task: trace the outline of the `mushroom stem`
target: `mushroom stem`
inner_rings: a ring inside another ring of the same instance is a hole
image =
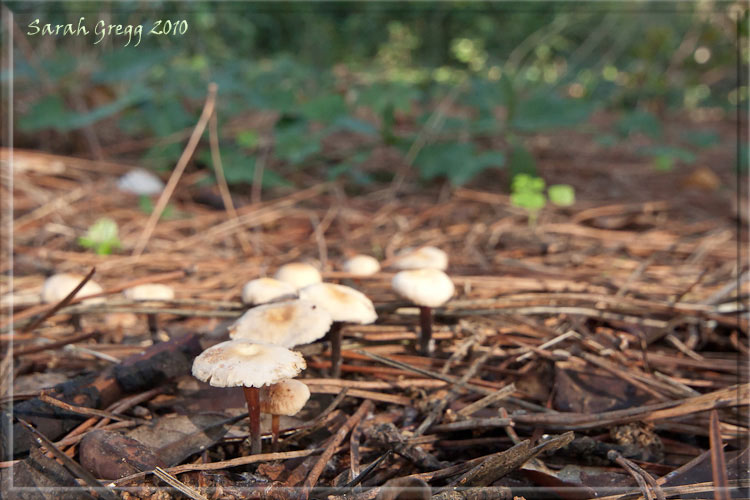
[[[77,313],[73,313],[71,316],[71,323],[73,327],[75,332],[78,332],[82,330],[82,328],[81,315]]]
[[[278,448],[278,442],[280,422],[280,416],[273,414],[272,417],[272,452],[276,452]]]
[[[339,378],[341,373],[341,368],[342,360],[341,355],[342,333],[342,322],[334,321],[329,332],[329,336],[331,344],[331,376],[334,378]]]
[[[420,306],[420,325],[421,329],[419,343],[419,352],[426,355],[430,354],[430,342],[432,334],[432,316],[431,307],[427,306]]]
[[[260,396],[259,389],[255,387],[243,387],[244,393],[248,408],[251,442],[251,454],[255,455],[261,452],[260,416]]]
[[[154,342],[155,343],[158,339],[158,333],[159,329],[156,314],[147,314],[148,325],[149,331]]]

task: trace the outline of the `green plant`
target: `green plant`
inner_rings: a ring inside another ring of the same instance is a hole
[[[511,185],[511,202],[513,205],[526,210],[528,214],[528,222],[530,227],[535,227],[540,211],[544,208],[548,200],[554,204],[560,206],[571,206],[575,201],[575,192],[572,186],[564,184],[551,185],[547,191],[547,196],[544,192],[546,184],[542,178],[523,173],[519,173],[513,177]]]
[[[78,243],[85,248],[92,249],[99,255],[107,255],[116,249],[121,248],[121,243],[118,237],[118,227],[116,222],[110,218],[104,218],[97,219],[88,229],[86,235],[79,238]]]

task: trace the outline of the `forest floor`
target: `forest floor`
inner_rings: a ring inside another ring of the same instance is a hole
[[[268,194],[256,205],[239,193],[236,218],[204,201],[219,195],[194,186],[207,174],[189,169],[170,198],[170,216],[160,219],[147,239],[143,231],[149,218],[135,196],[117,190],[116,179],[132,167],[16,149],[13,176],[13,259],[3,260],[3,347],[12,345],[1,366],[3,403],[49,439],[43,452],[20,421],[7,436],[3,478],[37,490],[18,498],[81,498],[80,490],[129,498],[408,498],[381,487],[386,484],[412,487],[413,498],[730,498],[711,493],[724,484],[734,497],[748,497],[748,333],[745,307],[748,291],[746,205],[738,203],[733,124],[721,122],[723,142],[701,153],[694,164],[661,173],[629,143],[604,150],[588,137],[572,132],[533,137],[530,143],[546,184],[565,183],[575,186],[577,202],[569,208],[547,206],[532,227],[524,210],[510,204],[505,173],[489,170],[465,188],[420,187],[413,180],[395,197],[387,188],[357,193],[338,183],[300,177],[297,190]],[[326,280],[355,286],[374,300],[379,316],[375,325],[344,327],[343,377],[332,379],[326,341],[302,347],[308,367],[300,376],[313,395],[299,415],[283,419],[280,451],[249,456],[243,392],[200,384],[189,373],[192,356],[227,337],[227,325],[244,311],[239,292],[247,280],[274,273],[281,264],[301,259],[317,264]],[[402,248],[434,245],[448,252],[456,292],[451,302],[436,310],[436,353],[431,357],[416,354],[417,316],[391,289],[389,263]],[[90,273],[107,298],[103,304],[72,303],[55,311],[38,299],[45,276],[61,272]],[[104,215],[117,221],[122,248],[109,255],[97,255],[76,243],[93,222]],[[173,285],[176,300],[143,305],[125,301],[121,290],[148,281]],[[385,270],[365,279],[340,272],[343,258],[363,252],[381,259]],[[152,346],[145,313],[158,313],[162,341]],[[128,386],[134,367],[145,372]],[[71,321],[73,311],[82,317],[77,330]],[[79,453],[88,436],[87,457]]]

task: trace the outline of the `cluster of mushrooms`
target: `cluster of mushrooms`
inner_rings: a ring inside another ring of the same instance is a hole
[[[313,265],[297,262],[280,267],[273,278],[259,278],[246,283],[242,290],[242,301],[251,307],[229,327],[229,340],[208,348],[195,359],[192,369],[193,376],[216,387],[243,387],[249,415],[251,454],[261,453],[260,413],[272,415],[272,447],[277,450],[280,415],[293,416],[302,409],[310,397],[310,391],[304,383],[294,379],[306,366],[303,356],[291,348],[313,342],[327,336],[331,346],[331,376],[339,378],[341,371],[342,327],[344,323],[365,325],[375,322],[377,315],[372,300],[353,287],[323,282],[320,272]],[[448,265],[448,255],[436,247],[424,247],[398,255],[391,265],[400,271],[393,276],[392,285],[395,292],[420,308],[420,332],[418,350],[425,354],[431,352],[432,308],[445,304],[454,293],[454,285],[444,271]],[[45,282],[42,297],[47,302],[59,301],[73,290],[83,278],[71,275],[55,275]],[[175,291],[164,285],[153,285],[135,287],[124,292],[126,298],[139,301],[172,300]],[[356,276],[369,276],[380,272],[380,263],[369,255],[356,255],[343,264],[344,271]],[[103,289],[91,280],[78,294],[85,295],[100,293]],[[149,329],[154,337],[159,329],[154,315],[149,317]]]

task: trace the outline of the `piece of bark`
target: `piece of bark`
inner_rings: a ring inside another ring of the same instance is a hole
[[[193,359],[202,351],[198,335],[190,335],[171,341],[154,345],[142,353],[129,357],[117,366],[100,372],[79,377],[57,386],[48,394],[54,398],[74,405],[101,409],[122,398],[125,394],[143,391],[162,384],[170,379],[190,373]],[[52,440],[57,439],[84,421],[86,417],[59,408],[45,403],[37,398],[13,405],[13,416],[21,418],[33,424],[37,430]],[[7,440],[1,441],[0,450],[7,461],[12,455],[17,457],[29,451],[32,440],[28,433],[21,430],[20,424],[16,423],[13,427],[13,450],[7,450]],[[0,421],[0,434],[9,435],[12,418],[11,414],[5,410]]]
[[[164,462],[160,459],[155,450],[134,439],[113,431],[97,430],[87,433],[81,441],[79,447],[80,464],[97,477],[107,479],[118,479],[139,472],[165,466]]]
[[[518,468],[524,463],[531,458],[532,454],[531,448],[529,440],[525,440],[506,450],[493,455],[455,480],[452,485],[456,487],[483,486],[488,486],[509,473]]]
[[[0,470],[1,479],[0,484],[3,498],[17,500],[67,500],[90,499],[95,498],[78,485],[75,477],[63,466],[53,459],[47,457],[38,447],[33,447],[28,458],[10,468]]]
[[[573,432],[569,432],[554,437],[532,448],[528,440],[524,440],[509,449],[491,456],[461,476],[450,485],[460,487],[478,486],[482,487],[490,485],[514,470],[518,469],[526,462],[534,458],[543,452],[556,450],[570,443],[574,437]]]

